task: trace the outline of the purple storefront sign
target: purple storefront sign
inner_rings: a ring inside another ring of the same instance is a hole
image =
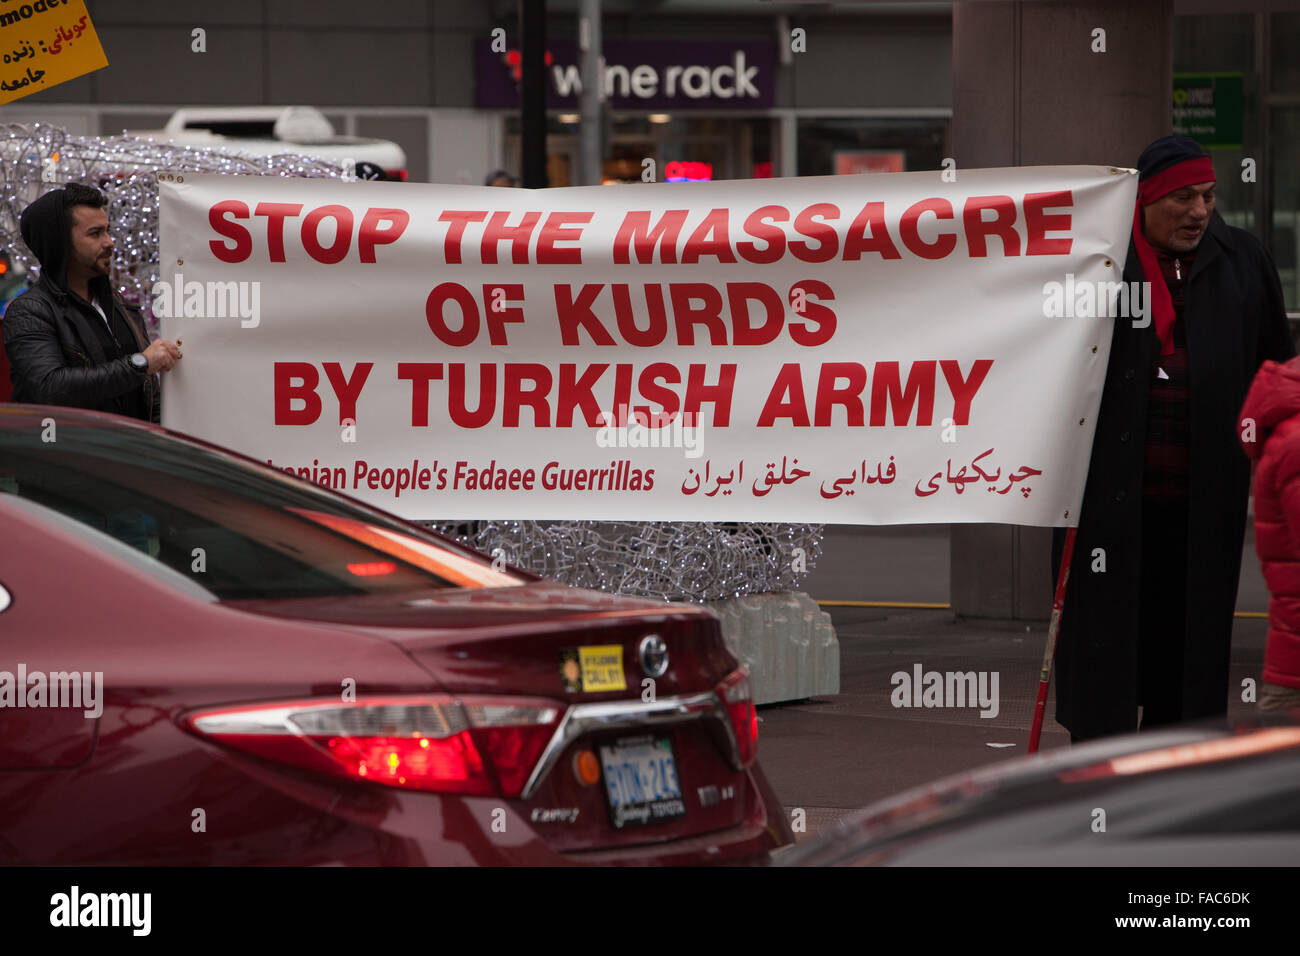
[[[764,109],[773,106],[776,51],[772,44],[715,42],[637,41],[633,42],[609,42],[604,45],[605,81],[608,105],[616,109]],[[519,105],[517,47],[504,52],[492,52],[490,39],[484,39],[476,48],[477,106],[483,108],[513,108]],[[551,61],[547,67],[549,108],[578,108],[581,87],[579,50],[573,42],[556,42],[548,45]]]

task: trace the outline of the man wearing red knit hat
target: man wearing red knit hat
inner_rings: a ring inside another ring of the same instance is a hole
[[[1135,730],[1142,729],[1226,714],[1230,641],[1243,545],[1250,467],[1238,441],[1244,427],[1237,415],[1256,369],[1266,360],[1284,361],[1295,354],[1275,265],[1258,239],[1246,231],[1228,226],[1215,209],[1215,176],[1210,158],[1190,139],[1168,135],[1150,144],[1139,158],[1139,192],[1124,281],[1150,283],[1145,316],[1116,320],[1057,648],[1057,719],[1076,741]],[[1057,529],[1058,560],[1064,531]]]

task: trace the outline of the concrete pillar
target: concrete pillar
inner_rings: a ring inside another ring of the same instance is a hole
[[[601,0],[581,0],[579,7],[579,43],[581,62],[581,121],[579,129],[579,143],[578,185],[599,185],[603,179],[604,138],[603,81],[601,66],[603,45],[602,40]]]
[[[1061,0],[959,0],[953,6],[953,150],[958,169],[1017,165],[1100,164],[1134,166],[1142,149],[1152,140],[1171,131],[1173,0]],[[955,614],[971,617],[1047,619],[1051,608],[1050,530],[999,525],[953,525],[951,539],[951,602]],[[1104,52],[1093,52],[1104,37]]]

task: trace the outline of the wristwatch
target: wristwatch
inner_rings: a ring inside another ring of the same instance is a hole
[[[142,374],[147,372],[149,363],[147,357],[142,353],[138,352],[133,354],[129,358],[129,363],[133,369]]]

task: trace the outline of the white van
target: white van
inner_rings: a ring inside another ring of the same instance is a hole
[[[176,111],[162,130],[128,130],[126,134],[153,140],[256,156],[296,153],[348,166],[361,178],[375,178],[374,169],[382,170],[386,179],[404,181],[408,179],[405,154],[401,147],[390,141],[337,134],[328,119],[315,107],[237,106],[189,108]],[[369,168],[356,169],[358,164],[370,164]]]

